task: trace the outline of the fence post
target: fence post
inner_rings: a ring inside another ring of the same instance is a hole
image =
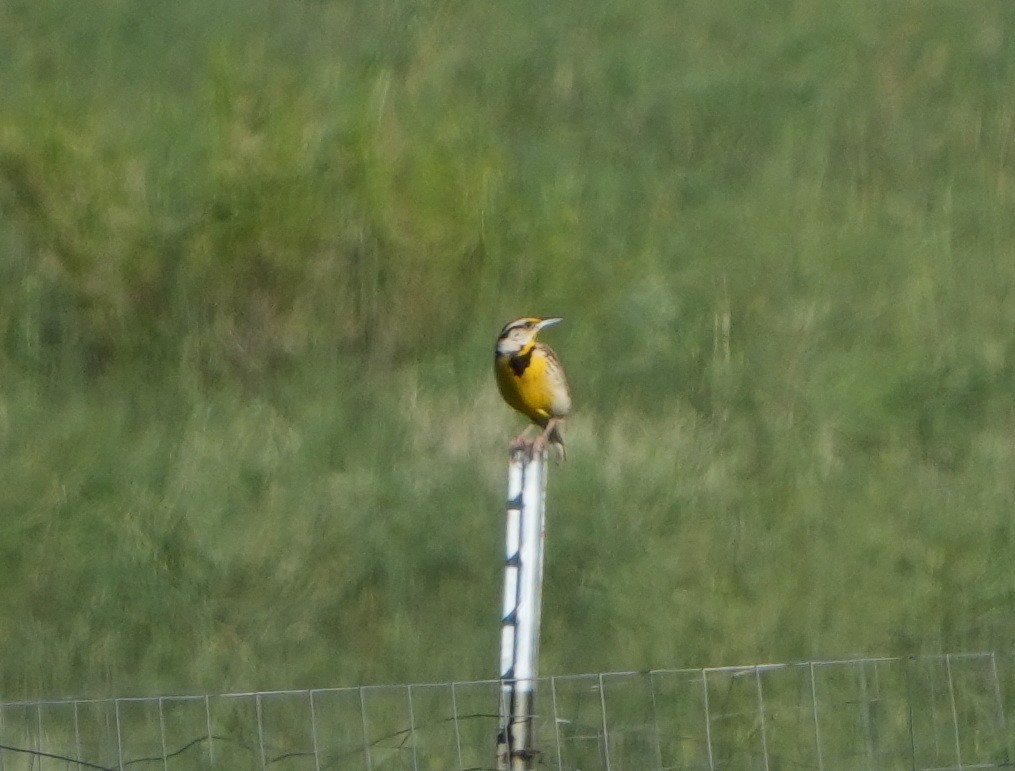
[[[534,747],[533,724],[535,692],[538,666],[538,652],[545,529],[546,452],[532,453],[523,449],[512,450],[509,460],[505,571],[502,622],[500,679],[501,683],[500,731],[498,735],[496,760],[498,771],[528,771],[534,768],[538,750]]]

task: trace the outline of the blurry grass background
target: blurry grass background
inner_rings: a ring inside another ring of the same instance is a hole
[[[521,314],[564,316],[548,337],[567,364],[576,403],[568,464],[552,470],[541,670],[546,673],[991,648],[1010,650],[1015,626],[1015,13],[1007,3],[770,0],[474,3],[379,0],[181,0],[174,2],[7,0],[0,4],[0,320],[0,695],[7,698],[340,685],[496,676],[506,442],[523,423],[498,401],[490,374],[491,344],[502,323]]]

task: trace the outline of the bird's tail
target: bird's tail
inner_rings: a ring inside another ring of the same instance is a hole
[[[555,451],[558,455],[557,460],[561,462],[565,461],[567,456],[563,432],[564,423],[563,419],[558,419],[553,425],[550,430],[547,437],[548,443],[554,447]]]

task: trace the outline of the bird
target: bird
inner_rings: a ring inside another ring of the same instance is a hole
[[[511,443],[512,451],[529,448],[534,455],[542,453],[548,442],[556,448],[562,460],[566,459],[566,450],[562,432],[564,420],[571,408],[571,398],[563,367],[555,352],[548,346],[535,340],[541,330],[561,322],[562,318],[549,318],[523,317],[510,322],[503,327],[496,342],[494,361],[495,378],[500,392],[507,404],[527,417],[543,431],[530,444],[525,436],[533,426],[529,424]]]

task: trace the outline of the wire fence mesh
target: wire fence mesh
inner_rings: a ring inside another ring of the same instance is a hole
[[[736,769],[911,770],[1010,768],[1011,730],[1005,704],[1007,660],[991,652],[907,658],[880,658],[547,677],[538,680],[535,730],[540,751],[535,767],[571,771],[724,771]],[[362,769],[374,771],[492,770],[499,719],[500,680],[481,681],[185,696],[0,702],[0,771],[67,769]]]

